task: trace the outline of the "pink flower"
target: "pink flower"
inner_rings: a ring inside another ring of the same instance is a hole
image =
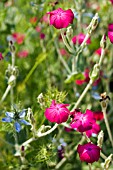
[[[22,44],[24,40],[25,36],[24,34],[18,33],[13,33],[12,36],[14,39],[18,44]]]
[[[45,38],[45,34],[44,33],[40,33],[40,39],[44,39]]]
[[[70,122],[70,126],[74,129],[75,129],[80,132],[84,132],[88,130],[92,129],[93,122],[94,124],[96,120],[95,119],[93,116],[93,112],[90,110],[86,110],[86,113],[84,114],[80,112],[77,112],[75,111],[74,117],[71,123]]]
[[[74,15],[71,9],[65,10],[64,10],[60,8],[58,8],[58,9],[51,12],[46,13],[49,14],[50,14],[50,25],[52,25],[56,28],[59,29],[68,27],[68,25],[73,23]]]
[[[108,26],[108,31],[113,31],[113,23],[110,23]]]
[[[88,163],[92,163],[99,160],[100,154],[101,147],[100,149],[100,147],[96,145],[91,143],[90,141],[89,143],[82,145],[79,144],[77,150],[77,151],[79,154],[80,160],[83,161],[87,162]]]
[[[101,54],[102,48],[98,48],[95,52],[96,54],[100,56]]]
[[[77,85],[81,85],[85,83],[86,81],[88,83],[90,79],[89,76],[89,69],[87,67],[84,72],[84,79],[82,80],[77,80],[75,81]]]
[[[22,58],[26,58],[28,56],[29,52],[27,50],[23,50],[19,52],[18,51],[18,55],[17,53],[18,57]]]
[[[70,105],[68,104],[57,104],[55,100],[53,100],[49,108],[46,108],[45,113],[45,117],[51,122],[55,122],[59,124],[63,122],[66,122],[68,118],[70,112],[66,107]]]
[[[63,48],[60,49],[60,54],[63,56],[68,56],[68,52]]]
[[[31,24],[35,24],[37,21],[37,17],[32,17],[31,19],[30,17],[30,22]]]
[[[111,43],[113,43],[113,31],[108,31],[108,38],[109,38]]]
[[[103,112],[99,111],[95,111],[97,112],[93,112],[93,115],[96,120],[103,120]]]
[[[38,32],[41,32],[41,28],[42,27],[38,26],[34,29]]]
[[[112,4],[113,4],[113,0],[110,0]]]
[[[92,136],[97,136],[97,135],[100,131],[100,125],[99,125],[96,123],[95,122],[92,126],[92,129],[87,131],[86,130],[86,135],[90,138]]]
[[[0,60],[3,60],[3,57],[1,51],[0,54]]]
[[[42,22],[44,22],[48,24],[49,23],[48,14],[47,13],[39,20]]]
[[[72,42],[75,44],[78,42],[79,45],[83,43],[81,42],[83,42],[85,38],[85,34],[81,33],[79,34],[76,36],[75,36],[72,38]],[[89,44],[91,43],[90,38],[89,38],[86,43]]]

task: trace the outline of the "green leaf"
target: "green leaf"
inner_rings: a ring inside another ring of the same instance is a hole
[[[65,83],[67,83],[67,84],[72,82],[78,79],[83,80],[84,79],[84,75],[81,73],[75,72],[69,75],[68,76],[66,80],[65,79]]]

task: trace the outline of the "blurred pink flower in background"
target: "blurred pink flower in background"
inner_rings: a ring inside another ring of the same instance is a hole
[[[40,26],[36,26],[35,30],[38,32],[41,32],[41,27]]]
[[[60,8],[57,9],[51,12],[46,13],[49,14],[50,14],[50,25],[52,25],[56,28],[59,29],[68,27],[68,25],[73,23],[74,15],[71,9],[65,10],[64,10]]]
[[[46,108],[45,113],[45,117],[51,122],[55,122],[59,124],[63,122],[66,122],[68,118],[70,112],[66,107],[70,105],[68,104],[57,104],[55,100],[53,100],[49,108]]]
[[[37,21],[37,17],[32,17],[31,19],[30,17],[30,22],[31,24],[35,24]]]
[[[83,40],[84,40],[86,35],[82,33],[81,33],[77,35],[72,38],[72,42],[75,44],[78,43],[79,45],[82,44]],[[87,44],[90,44],[91,42],[90,38],[87,40]]]
[[[24,40],[25,36],[24,34],[18,33],[13,33],[12,36],[14,39],[18,44],[22,44]]]
[[[96,145],[91,143],[90,141],[89,143],[82,145],[79,144],[77,150],[77,151],[79,154],[80,160],[83,161],[87,162],[88,163],[92,163],[99,160],[100,156],[100,152],[101,148],[100,147]]]
[[[95,52],[95,54],[99,55],[100,57],[102,49],[103,48],[98,48]]]
[[[21,50],[23,51],[19,51],[17,55],[19,58],[26,58],[28,56],[29,52],[26,50]]]
[[[68,56],[68,52],[63,48],[60,49],[60,54],[63,56]]]
[[[112,4],[113,4],[113,0],[110,0]]]
[[[45,34],[44,33],[40,33],[40,39],[44,39],[45,38]]]
[[[3,60],[3,57],[1,51],[0,54],[0,60]]]

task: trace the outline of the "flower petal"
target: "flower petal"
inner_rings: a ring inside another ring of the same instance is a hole
[[[14,113],[12,112],[7,112],[4,114],[8,117],[13,118],[14,117]]]
[[[19,117],[22,118],[24,118],[26,113],[25,114],[25,109],[23,110],[19,113]]]
[[[14,126],[17,132],[20,132],[21,128],[21,126],[17,121],[16,123],[15,121]]]
[[[4,117],[6,118],[2,118],[2,122],[8,122],[8,123],[12,122],[12,119],[9,117]]]
[[[20,120],[20,122],[26,125],[32,125],[30,123],[25,120]]]

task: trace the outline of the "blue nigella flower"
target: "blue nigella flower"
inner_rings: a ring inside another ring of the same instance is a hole
[[[30,123],[25,120],[24,119],[26,112],[25,114],[25,109],[20,112],[15,111],[15,113],[11,112],[7,112],[5,113],[6,117],[2,118],[2,122],[6,122],[11,123],[9,122],[14,122],[14,126],[16,131],[19,132],[20,132],[21,128],[21,123],[27,125],[32,125]]]

